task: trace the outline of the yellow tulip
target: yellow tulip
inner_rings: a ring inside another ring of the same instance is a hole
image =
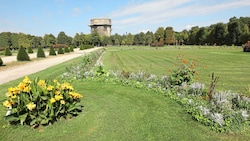
[[[24,80],[23,81],[24,83],[29,84],[31,83],[31,81],[28,76],[25,76]]]
[[[48,91],[52,91],[54,88],[55,87],[51,85],[50,84],[47,88]]]

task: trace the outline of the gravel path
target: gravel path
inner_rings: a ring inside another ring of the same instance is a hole
[[[50,67],[61,63],[72,59],[86,54],[98,49],[101,49],[99,48],[93,48],[91,49],[83,50],[75,49],[74,52],[72,52],[68,54],[59,55],[55,56],[49,56],[46,58],[39,60],[37,60],[26,63],[23,65],[16,67],[11,67],[7,69],[1,70],[0,71],[0,85],[27,75],[32,74],[39,71],[43,70]],[[2,59],[4,63],[7,63],[16,61],[16,56],[9,56],[7,57],[3,57]],[[36,58],[36,54],[33,54],[29,55],[31,59],[34,58]]]

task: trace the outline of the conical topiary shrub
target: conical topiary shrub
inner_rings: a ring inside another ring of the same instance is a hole
[[[80,48],[80,50],[84,50],[84,45],[81,45]]]
[[[3,64],[3,62],[0,56],[0,66],[4,65]]]
[[[30,61],[30,59],[24,47],[22,46],[21,46],[18,51],[17,58],[18,61]]]
[[[43,49],[42,46],[40,46],[38,47],[37,58],[45,58],[45,54]]]
[[[58,50],[58,54],[64,54],[64,52],[61,46],[59,46]]]
[[[50,56],[55,55],[56,55],[56,54],[55,50],[53,46],[50,46],[49,56],[50,54]]]
[[[69,53],[70,51],[68,47],[64,47],[64,51],[65,53]]]
[[[4,54],[6,55],[4,56],[11,56],[12,54],[9,47],[6,47],[5,50]]]
[[[29,54],[33,53],[33,51],[32,47],[28,47],[28,52]]]
[[[70,52],[74,52],[74,47],[72,46],[70,46]]]

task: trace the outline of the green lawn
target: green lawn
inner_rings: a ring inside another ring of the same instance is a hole
[[[164,96],[155,92],[123,86],[118,84],[115,85],[101,82],[89,81],[86,80],[82,81],[75,81],[71,83],[79,93],[83,94],[82,104],[84,105],[84,110],[78,117],[68,120],[63,120],[49,126],[41,127],[37,129],[33,129],[27,126],[15,126],[5,127],[6,125],[5,120],[0,120],[0,140],[7,141],[26,140],[24,141],[35,140],[44,140],[49,141],[60,140],[64,141],[73,140],[92,140],[99,141],[122,140],[126,141],[129,140],[165,140],[185,140],[189,141],[198,140],[233,140],[248,140],[250,136],[249,130],[243,130],[237,133],[220,134],[210,130],[209,128],[193,120],[180,105]],[[78,58],[34,74],[29,76],[32,79],[37,76],[43,79],[50,78],[56,78],[65,71],[66,66],[73,63],[77,64],[81,62],[82,58]],[[8,87],[17,85],[22,79],[22,78],[0,85],[0,101],[2,102]],[[7,110],[2,106],[0,106],[0,117],[3,118]]]
[[[109,70],[123,70],[132,72],[136,72],[139,70],[158,75],[169,75],[169,70],[173,69],[178,62],[176,57],[179,55],[183,55],[190,61],[191,59],[195,60],[200,63],[197,68],[200,74],[196,77],[201,79],[199,81],[204,83],[208,85],[211,79],[210,75],[214,72],[216,76],[220,77],[219,81],[217,85],[218,90],[232,90],[235,92],[241,92],[247,94],[246,88],[250,86],[250,78],[248,76],[250,69],[249,61],[250,59],[250,53],[243,52],[241,47],[176,47],[152,48],[148,47],[109,47],[106,53],[102,60],[105,68]]]

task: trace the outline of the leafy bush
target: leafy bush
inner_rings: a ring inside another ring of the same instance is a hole
[[[94,48],[94,45],[84,44],[83,43],[80,47],[80,50],[89,49],[90,48]]]
[[[172,70],[172,73],[170,77],[170,82],[172,86],[179,85],[179,86],[183,83],[191,84],[194,78],[194,76],[196,73],[195,67],[197,66],[196,62],[193,60],[192,59],[189,63],[187,60],[187,59],[180,55],[179,55],[177,59],[179,60],[180,64],[176,69]]]
[[[18,61],[29,61],[30,59],[24,47],[22,46],[21,46],[18,51],[17,58]]]
[[[70,118],[77,115],[81,112],[83,106],[80,104],[80,100],[83,96],[74,90],[73,86],[66,82],[61,83],[56,80],[44,80],[37,78],[32,81],[26,76],[17,86],[8,88],[8,92],[6,94],[7,99],[2,103],[8,110],[6,114],[6,120],[12,124],[19,124],[23,125],[25,124],[34,127],[41,125],[45,125],[50,124],[55,122],[61,118]]]
[[[50,56],[55,55],[56,55],[56,54],[55,50],[53,46],[50,46],[49,56],[50,54]]]
[[[37,53],[37,58],[45,58],[45,54],[43,49],[41,45],[40,47],[39,45]]]
[[[6,47],[5,50],[4,54],[6,55],[4,56],[11,56],[12,54],[9,47]]]
[[[57,55],[58,54],[64,54],[64,52],[61,46],[59,46],[58,51]]]
[[[3,62],[0,56],[0,66],[4,65],[3,64]]]
[[[33,53],[33,51],[32,47],[28,47],[28,52],[29,54]]]
[[[64,47],[64,51],[65,53],[69,53],[70,51],[68,47],[66,47],[68,46]]]

